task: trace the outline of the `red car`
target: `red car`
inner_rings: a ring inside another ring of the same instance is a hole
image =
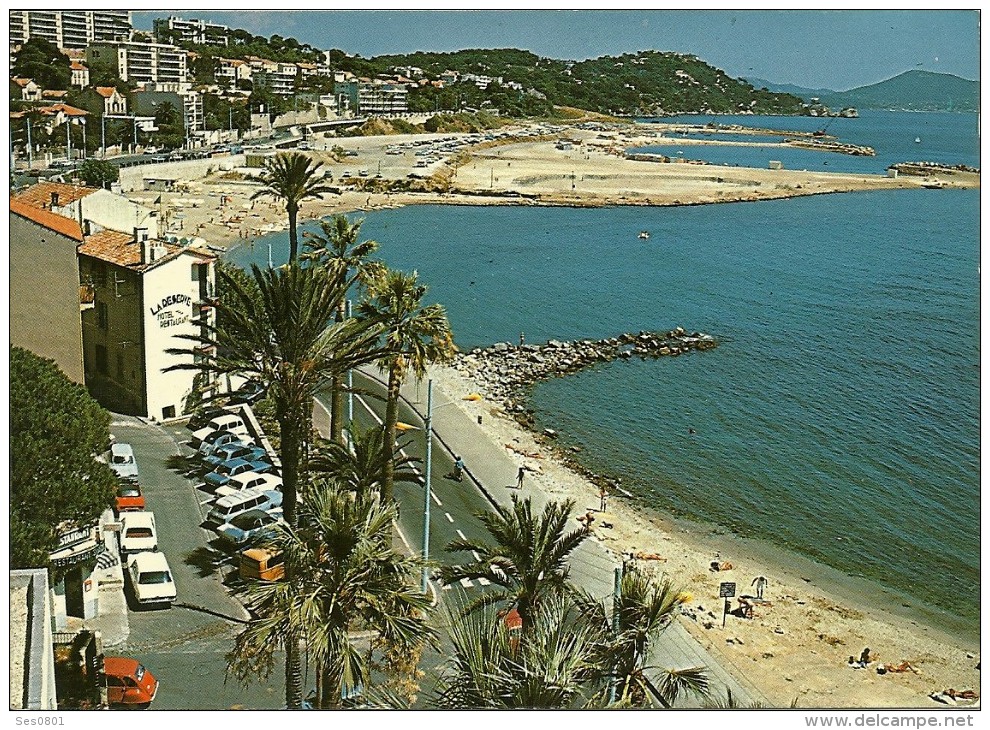
[[[145,707],[149,706],[157,694],[159,683],[153,675],[135,659],[124,657],[113,657],[109,656],[104,658],[104,669],[108,694],[108,701],[111,706],[138,707]]]
[[[137,483],[127,482],[122,481],[118,484],[116,496],[116,508],[118,513],[129,511],[139,511],[145,509],[145,500],[140,487]]]

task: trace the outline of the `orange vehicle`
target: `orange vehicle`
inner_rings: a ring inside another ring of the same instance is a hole
[[[118,485],[116,495],[116,508],[118,513],[129,511],[139,511],[145,509],[145,499],[138,483],[121,481]]]
[[[135,658],[107,656],[104,660],[104,672],[106,681],[108,702],[112,706],[137,707],[148,707],[155,698],[159,687],[159,681],[142,665]]]
[[[284,578],[285,571],[283,554],[279,551],[263,548],[248,548],[240,552],[239,575],[242,580],[258,580],[271,582],[280,580]]]

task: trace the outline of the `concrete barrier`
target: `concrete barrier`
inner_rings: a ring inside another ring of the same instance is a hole
[[[189,181],[204,178],[211,171],[241,167],[245,165],[245,154],[169,162],[140,164],[120,169],[120,184],[122,192],[126,193],[144,189],[144,178],[170,178],[182,181]]]

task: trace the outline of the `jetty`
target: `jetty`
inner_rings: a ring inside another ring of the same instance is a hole
[[[713,336],[697,332],[687,332],[682,326],[666,332],[644,331],[598,340],[559,341],[551,340],[544,344],[520,344],[501,342],[486,348],[478,348],[456,356],[453,367],[477,383],[484,397],[496,403],[525,427],[534,428],[533,414],[525,403],[532,387],[537,382],[574,373],[601,363],[633,358],[650,359],[673,357],[714,348],[719,343]]]

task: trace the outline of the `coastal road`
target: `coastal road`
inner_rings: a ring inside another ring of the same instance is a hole
[[[284,682],[280,665],[270,679],[256,682],[245,688],[232,679],[225,681],[226,655],[248,614],[221,583],[222,575],[213,564],[208,542],[213,534],[201,528],[203,493],[195,489],[196,480],[184,476],[185,458],[192,451],[182,444],[190,434],[181,424],[165,428],[123,416],[115,416],[111,429],[118,441],[132,444],[148,509],[155,513],[160,549],[168,560],[177,587],[178,601],[169,609],[137,610],[132,601],[128,613],[130,635],[126,643],[113,649],[111,653],[135,657],[150,669],[162,684],[152,709],[212,710],[233,708],[276,709],[284,706]]]

